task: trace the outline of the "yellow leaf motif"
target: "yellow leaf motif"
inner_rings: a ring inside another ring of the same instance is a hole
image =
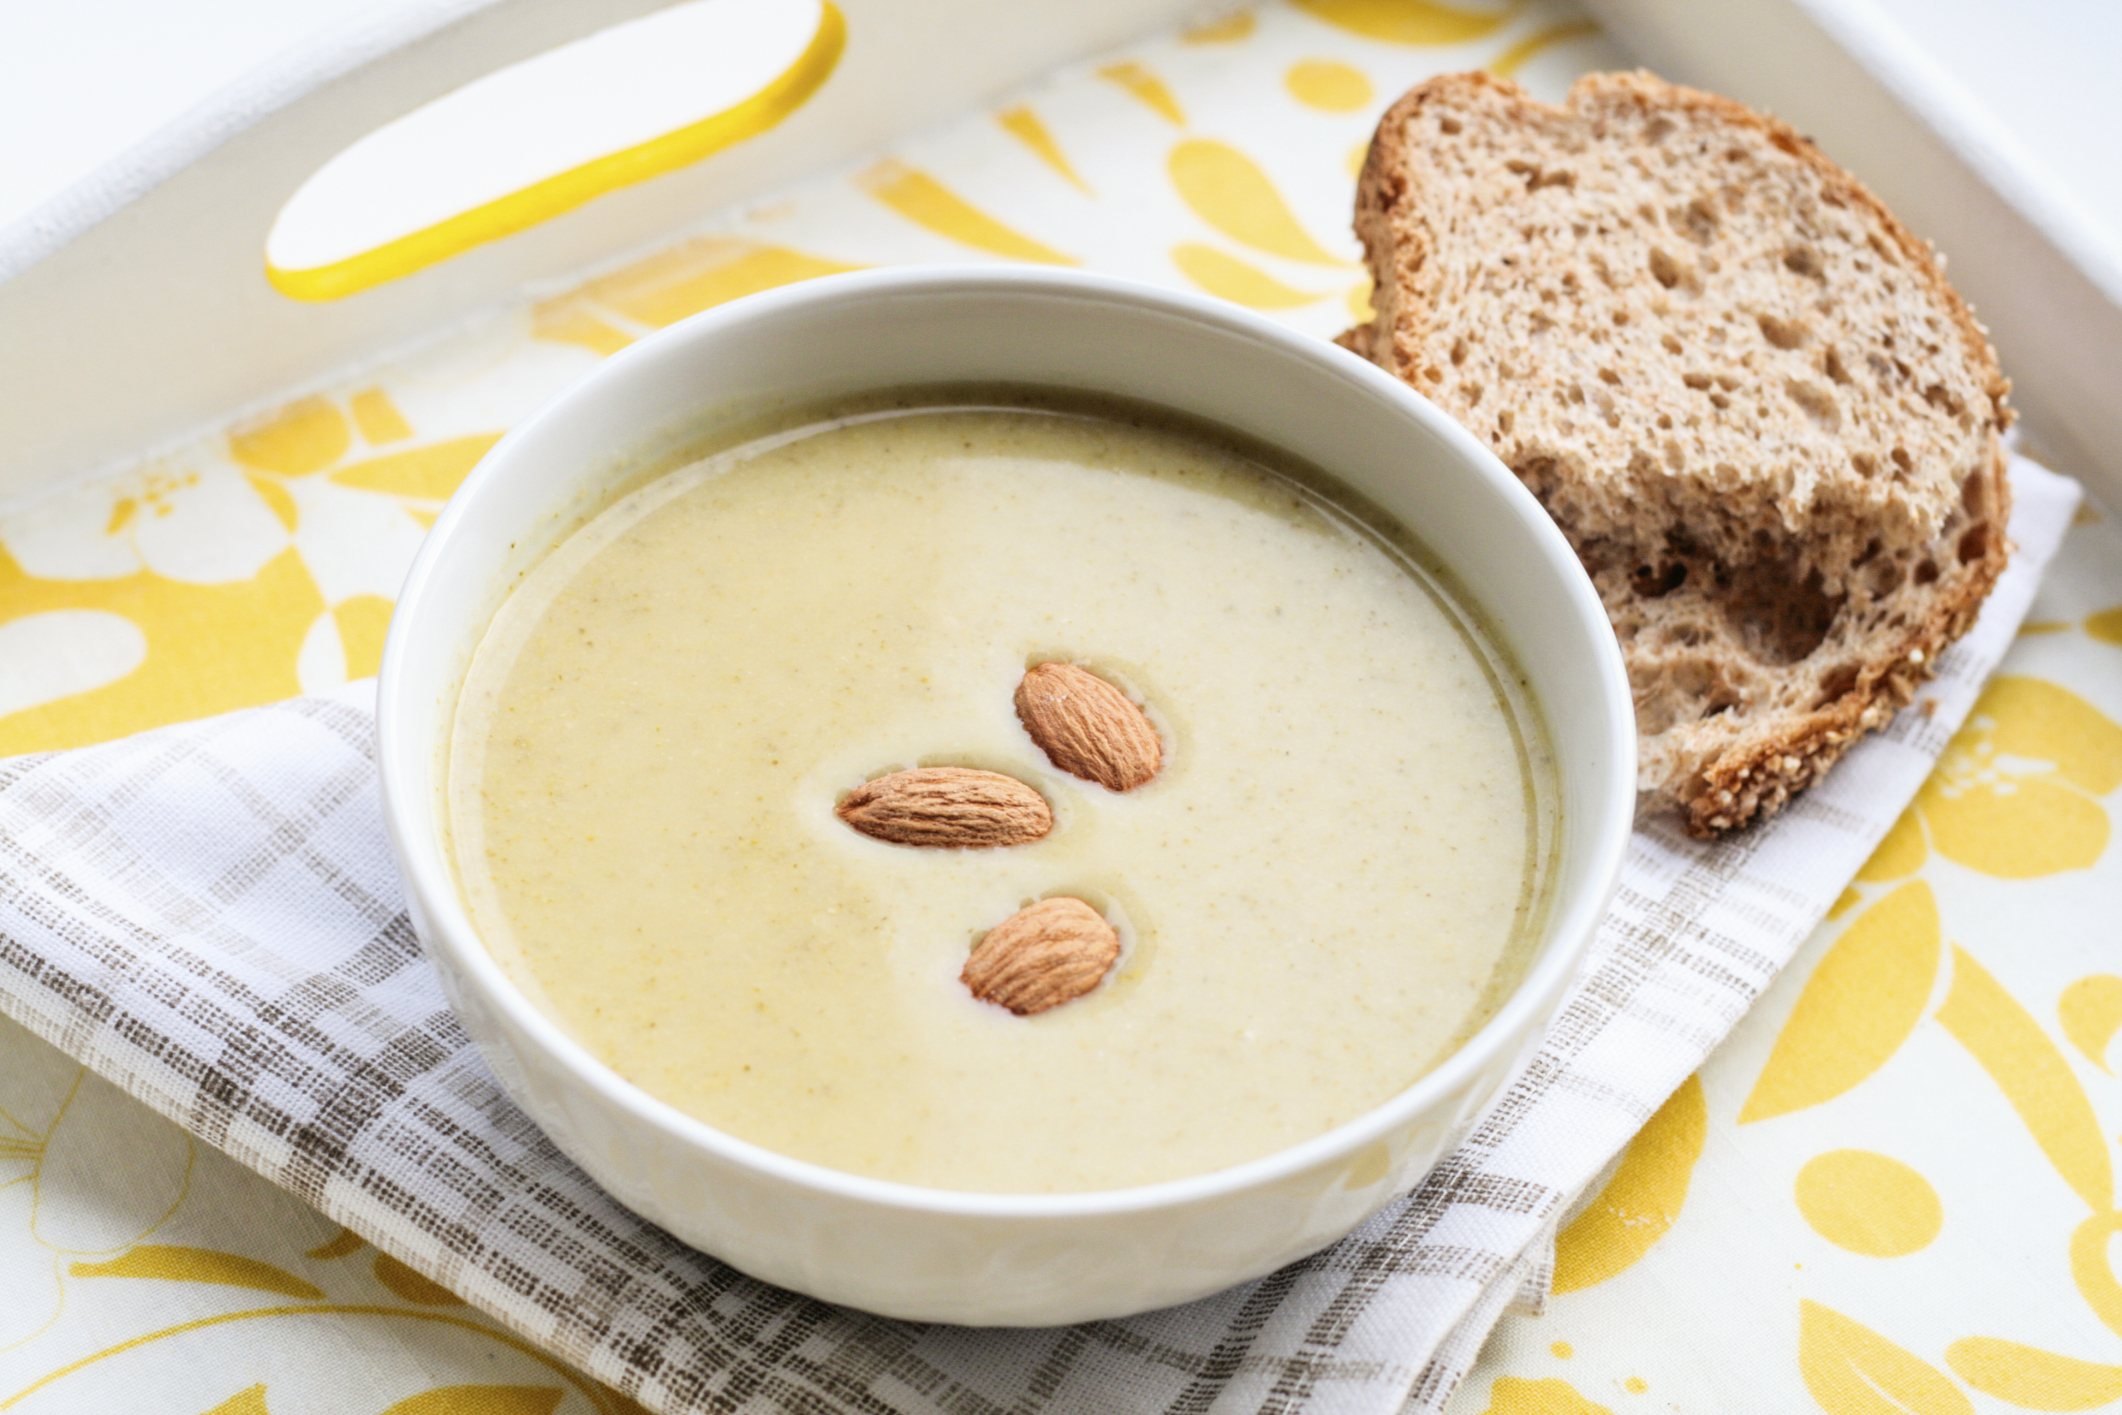
[[[421,1305],[440,1306],[458,1306],[465,1305],[457,1295],[391,1256],[378,1253],[372,1271],[377,1280],[402,1299]]]
[[[1927,785],[1922,800],[1942,855],[1999,878],[2020,879],[2091,867],[2105,851],[2110,826],[2103,808],[2077,793],[2043,780],[2017,782],[2010,794],[1996,793],[1973,799],[1974,809],[1959,809],[1960,803]]]
[[[2021,1408],[2048,1411],[2077,1411],[2093,1409],[2122,1398],[2122,1367],[2095,1363],[1996,1338],[1974,1337],[1954,1342],[1946,1351],[1947,1364],[1974,1388]]]
[[[356,595],[334,606],[331,611],[340,637],[348,681],[373,676],[379,671],[382,652],[394,606],[392,602],[375,595]]]
[[[1374,282],[1366,275],[1361,281],[1346,292],[1344,299],[1351,317],[1359,324],[1369,324],[1376,316],[1370,297],[1374,288]]]
[[[1974,1415],[1974,1408],[1965,1395],[1934,1367],[1846,1316],[1809,1300],[1800,1300],[1799,1365],[1805,1384],[1818,1404],[1831,1415]]]
[[[244,466],[288,476],[306,475],[331,465],[349,449],[351,438],[346,419],[332,403],[318,396],[295,401],[262,419],[232,429],[228,437],[230,457]]]
[[[356,427],[365,441],[375,445],[402,440],[413,436],[413,429],[383,389],[376,387],[357,392],[350,400],[349,406]]]
[[[134,672],[103,686],[0,718],[0,754],[60,749],[113,739],[136,731],[293,697],[301,691],[294,669],[303,637],[325,606],[298,553],[291,548],[274,557],[250,581],[202,585],[169,580],[150,571],[96,581],[50,581],[31,578],[0,550],[0,600],[14,616],[77,608],[108,611],[131,621],[147,639],[147,658]]]
[[[2122,729],[2074,693],[2039,679],[2001,676],[1987,687],[1916,800],[1938,852],[1962,865],[2001,878],[2026,878],[2089,867],[2103,854],[2110,832],[2106,813],[2095,799],[2122,785]]]
[[[246,473],[246,480],[290,533],[296,531],[299,520],[299,509],[293,497],[281,482],[269,476],[257,473]],[[120,507],[129,507],[131,502],[123,502]]]
[[[271,1264],[234,1254],[203,1248],[163,1245],[140,1245],[115,1259],[100,1263],[73,1263],[70,1268],[70,1276],[132,1278],[196,1282],[250,1288],[310,1300],[320,1300],[325,1294],[312,1284]]]
[[[580,296],[571,294],[538,303],[532,310],[531,337],[550,342],[575,344],[601,357],[611,354],[631,343],[633,336],[617,328],[596,314]]]
[[[578,306],[567,307],[564,302],[585,300],[653,328],[662,328],[701,311],[743,296],[821,276],[852,271],[863,267],[825,259],[789,248],[726,237],[706,237],[687,240],[586,285],[555,302],[551,318],[575,334],[554,333],[540,337],[567,337],[582,343],[593,336],[578,320],[591,317]]]
[[[2122,645],[2122,605],[2111,608],[2088,616],[2084,622],[2085,632],[2095,639],[2105,643]]]
[[[550,1415],[566,1392],[555,1387],[484,1385],[456,1385],[437,1388],[392,1404],[381,1415]]]
[[[2095,1213],[2072,1233],[2069,1248],[2069,1260],[2074,1282],[2083,1298],[2103,1323],[2122,1336],[2122,1284],[2117,1283],[2109,1262],[2110,1241],[2122,1230],[2122,1213]]]
[[[1349,264],[1320,247],[1308,234],[1266,174],[1247,156],[1223,142],[1196,138],[1177,144],[1167,162],[1169,176],[1180,196],[1205,223],[1234,240],[1261,251],[1293,260],[1332,266]]]
[[[1891,1257],[1917,1252],[1934,1240],[1942,1226],[1942,1208],[1934,1187],[1916,1170],[1883,1154],[1844,1148],[1817,1156],[1802,1168],[1795,1182],[1796,1201],[1803,1217],[1819,1236],[1845,1250],[1868,1256]]]
[[[2107,1049],[2118,1029],[2122,1029],[2122,977],[2102,974],[2079,979],[2064,990],[2058,1002],[2059,1019],[2065,1036],[2090,1061],[2104,1071],[2114,1074],[2105,1059]]]
[[[1860,881],[1878,883],[1901,879],[1921,868],[1928,855],[1920,821],[1914,807],[1905,809],[1855,876]]]
[[[2064,780],[2093,795],[2105,795],[2122,785],[2122,729],[2075,693],[2043,680],[2021,677],[1994,679],[1975,709],[1995,719],[1995,744],[2000,753],[2051,760]]]
[[[1593,1202],[1557,1235],[1553,1289],[1557,1295],[1588,1287],[1616,1275],[1638,1261],[1676,1222],[1689,1190],[1693,1169],[1706,1144],[1707,1106],[1699,1076],[1690,1076],[1651,1118],[1624,1151],[1618,1170]]]
[[[490,448],[501,438],[500,432],[461,437],[397,453],[391,453],[347,465],[328,474],[334,483],[357,489],[422,500],[446,500]]]
[[[305,1257],[314,1260],[332,1260],[349,1255],[364,1246],[364,1240],[350,1229],[342,1227],[338,1235],[332,1239],[305,1253]]]
[[[1209,44],[1237,42],[1249,37],[1256,29],[1257,21],[1252,11],[1239,11],[1225,18],[1200,25],[1182,32],[1181,41],[1190,44]]]
[[[1430,0],[1294,0],[1296,7],[1315,18],[1368,39],[1415,46],[1443,46],[1469,43],[1493,33],[1513,18],[1521,7],[1517,2],[1496,10],[1465,9],[1443,5]]]
[[[1187,242],[1172,248],[1172,261],[1188,279],[1212,295],[1257,309],[1293,308],[1316,301],[1322,295],[1290,288],[1254,267],[1205,244]]]
[[[1339,113],[1358,111],[1371,102],[1374,90],[1368,78],[1359,70],[1347,64],[1334,61],[1311,59],[1294,63],[1285,74],[1285,86],[1299,102],[1321,111]]]
[[[855,179],[857,185],[901,216],[946,239],[1009,259],[1060,265],[1076,265],[1080,262],[1020,233],[979,210],[927,174],[895,159],[882,160]]]
[[[999,125],[1029,149],[1052,169],[1085,194],[1090,195],[1091,189],[1075,170],[1057,141],[1032,109],[1027,106],[1020,105],[997,113],[996,118]]]
[[[1740,1124],[1772,1118],[1834,1099],[1866,1079],[1895,1053],[1914,1028],[1929,997],[1938,965],[1941,935],[1934,897],[1927,883],[1917,880],[1899,887],[1852,922],[1809,977],[1737,1119]]]
[[[265,1384],[258,1383],[240,1392],[206,1412],[205,1415],[270,1415],[265,1398]]]
[[[1120,62],[1098,69],[1098,76],[1116,84],[1175,125],[1184,127],[1186,120],[1183,110],[1162,80],[1144,66],[1133,62]]]
[[[1961,1043],[1998,1085],[2041,1149],[2070,1187],[2096,1212],[2108,1211],[2112,1203],[2112,1166],[2100,1124],[2084,1091],[2062,1055],[2025,1010],[1961,947],[1952,948],[1954,974],[1950,992],[1937,1014],[1938,1021]]]
[[[1500,1376],[1491,1385],[1489,1406],[1483,1415],[1615,1415],[1611,1408],[1591,1402],[1566,1381],[1554,1377],[1538,1380]]]

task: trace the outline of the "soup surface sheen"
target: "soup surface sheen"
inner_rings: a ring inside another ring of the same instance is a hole
[[[1509,673],[1413,561],[1330,501],[1197,432],[1128,418],[1021,408],[924,408],[853,415],[751,442],[653,481],[574,533],[510,597],[475,656],[456,721],[449,805],[461,882],[477,926],[513,978],[590,1051],[642,1089],[734,1136],[843,1171],[941,1188],[1036,1193],[1120,1187],[1202,1173],[1275,1152],[1358,1116],[1414,1082],[1486,1018],[1523,969],[1552,831],[1543,740]],[[863,837],[834,816],[836,800],[871,776],[914,765],[976,765],[1027,781],[1051,802],[1056,827],[1039,843],[995,850],[913,849]],[[1102,986],[1081,999],[1027,1019],[971,998],[958,975],[976,938],[1030,901],[1061,893],[1088,900],[1118,926],[1125,952]],[[1162,774],[1123,796],[1055,770],[1018,724],[1011,695],[1030,662],[1078,661],[1143,702],[1166,745]]]

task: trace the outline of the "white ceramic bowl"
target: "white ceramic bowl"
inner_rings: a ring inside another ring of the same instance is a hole
[[[687,1241],[760,1278],[838,1303],[902,1318],[986,1325],[1041,1325],[1111,1317],[1198,1298],[1322,1248],[1419,1180],[1509,1073],[1549,1018],[1611,892],[1634,810],[1634,725],[1622,663],[1600,604],[1567,544],[1530,495],[1478,441],[1401,383],[1344,351],[1226,305],[1113,279],[1033,268],[907,268],[815,280],[741,300],[698,315],[615,355],[505,437],[471,475],[432,529],[399,600],[380,674],[379,743],[386,816],[414,920],[458,1013],[510,1095],[613,1196]],[[770,1152],[694,1120],[623,1081],[525,999],[482,946],[453,881],[442,806],[450,721],[470,654],[515,578],[609,495],[615,467],[720,411],[816,401],[864,390],[973,380],[1112,392],[1207,419],[1282,448],[1336,476],[1398,518],[1448,567],[1525,671],[1548,722],[1559,767],[1560,844],[1547,934],[1522,985],[1484,1029],[1428,1076],[1366,1115],[1288,1150],[1215,1173],[1124,1190],[1046,1195],[951,1193],[849,1175]]]

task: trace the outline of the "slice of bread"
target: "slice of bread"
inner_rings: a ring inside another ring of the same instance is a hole
[[[1404,96],[1382,119],[1359,184],[1355,223],[1376,282],[1375,319],[1340,340],[1414,386],[1490,445],[1554,515],[1593,578],[1623,647],[1639,719],[1641,811],[1679,808],[1691,833],[1712,837],[1774,811],[1907,700],[1944,647],[1967,628],[2007,558],[2008,491],[1999,434],[2010,422],[2006,383],[1981,328],[1941,274],[1940,261],[1859,184],[1789,128],[1730,101],[1639,73],[1586,76],[1559,109],[1533,100],[1516,85],[1477,72],[1431,79]]]

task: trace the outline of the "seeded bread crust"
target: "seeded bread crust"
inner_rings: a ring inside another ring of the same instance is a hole
[[[1358,187],[1355,224],[1375,280],[1375,320],[1340,341],[1410,383],[1490,445],[1553,514],[1595,582],[1624,650],[1640,731],[1639,813],[1679,809],[1691,834],[1711,838],[1774,812],[1907,701],[1945,647],[1967,629],[2006,561],[2009,495],[1999,434],[2011,423],[2007,385],[1983,330],[1942,276],[1939,260],[1856,181],[1788,127],[1727,100],[1639,73],[1587,75],[1559,108],[1535,101],[1513,83],[1479,73],[1437,77],[1410,91],[1381,120]]]

